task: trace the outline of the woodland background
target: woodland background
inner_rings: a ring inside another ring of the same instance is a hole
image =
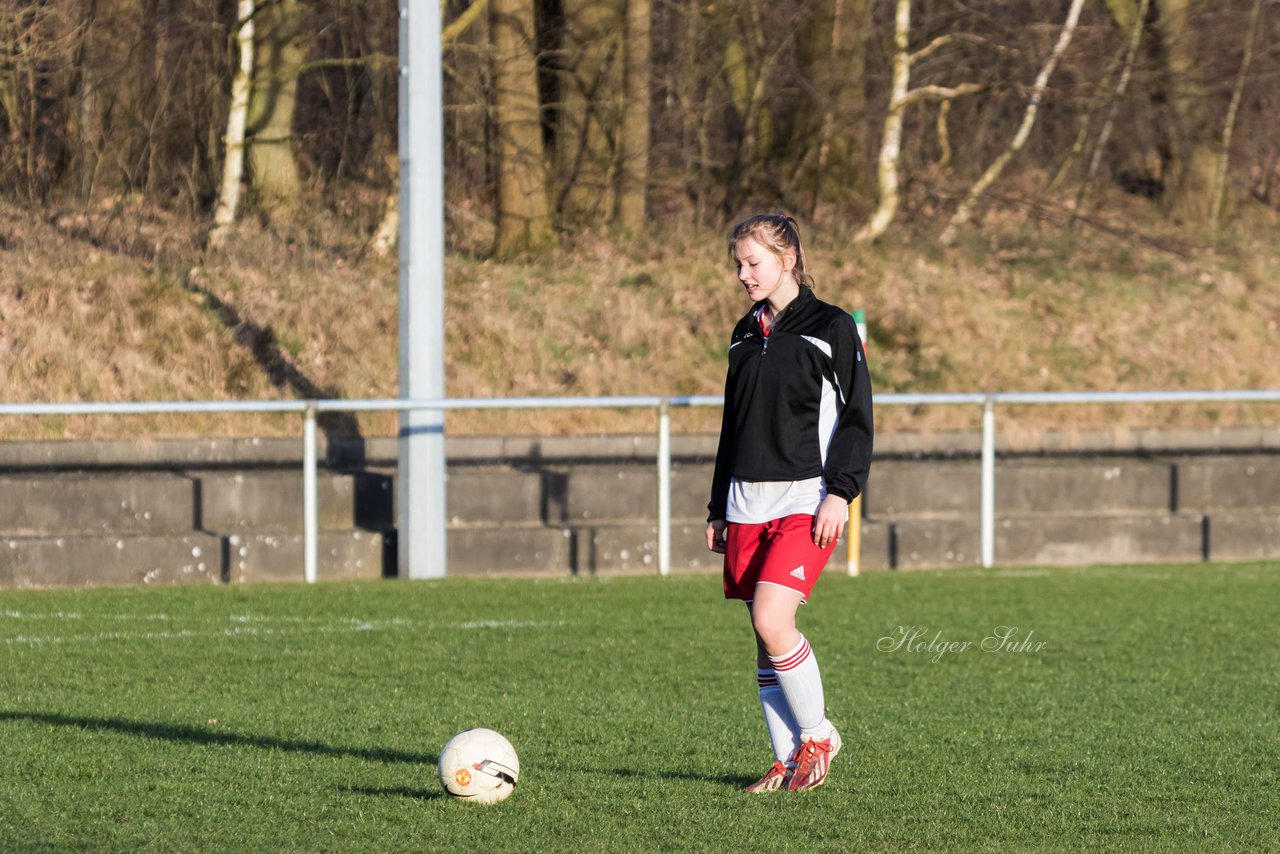
[[[450,395],[717,393],[723,376],[724,338],[745,306],[727,267],[723,231],[740,214],[783,208],[800,219],[823,298],[869,311],[872,376],[879,390],[1280,387],[1272,356],[1279,318],[1280,8],[1273,0],[806,0],[445,0],[443,13],[447,240],[448,388]],[[395,396],[395,237],[398,5],[391,0],[4,0],[0,31],[0,399],[194,399],[287,396]],[[455,413],[450,431],[648,429],[645,417]],[[1255,422],[1276,414],[1257,408],[1027,414],[1026,423]],[[79,436],[138,430],[136,420],[50,419],[0,425],[0,436]],[[292,422],[213,417],[147,421],[146,430],[163,433],[297,432]],[[888,426],[957,427],[953,413],[891,413]],[[393,422],[371,418],[330,428],[390,432]],[[718,420],[692,413],[686,429],[714,429]]]

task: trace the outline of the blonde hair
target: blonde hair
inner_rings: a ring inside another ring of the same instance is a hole
[[[783,213],[779,212],[754,215],[736,224],[729,233],[728,250],[730,257],[734,258],[738,243],[747,238],[753,238],[780,259],[784,257],[789,249],[796,253],[796,263],[791,272],[798,283],[812,288],[815,284],[813,278],[806,268],[805,257],[797,225],[794,219]]]

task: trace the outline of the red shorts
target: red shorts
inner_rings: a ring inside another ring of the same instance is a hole
[[[726,550],[724,566],[724,590],[726,599],[753,600],[756,585],[760,583],[776,584],[800,592],[806,601],[835,548],[835,540],[822,549],[813,543],[814,516],[809,514],[795,514],[761,524],[743,523],[728,523],[726,533]]]

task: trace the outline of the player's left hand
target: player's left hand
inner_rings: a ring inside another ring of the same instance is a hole
[[[813,536],[813,543],[823,550],[842,536],[848,514],[848,504],[843,498],[829,493],[821,503],[814,519]]]

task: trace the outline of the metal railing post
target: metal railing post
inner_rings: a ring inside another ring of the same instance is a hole
[[[984,568],[991,568],[994,564],[995,520],[995,401],[993,396],[988,395],[984,403],[982,426],[980,527],[981,535],[981,563]]]
[[[670,572],[671,532],[671,461],[669,401],[664,399],[659,405],[658,410],[659,421],[657,458],[658,468],[658,499],[657,504],[658,526],[658,568],[660,575],[667,576]]]
[[[304,555],[304,576],[307,583],[316,583],[317,577],[318,531],[317,492],[317,412],[315,402],[310,400],[304,412],[304,450],[303,473]]]

